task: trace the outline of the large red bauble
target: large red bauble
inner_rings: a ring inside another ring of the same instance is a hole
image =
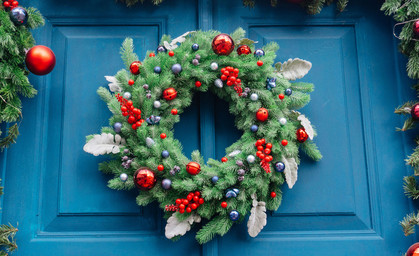
[[[297,128],[296,134],[297,140],[302,143],[306,141],[308,139],[308,135],[304,128],[299,128],[298,130]]]
[[[237,50],[238,55],[246,54],[245,55],[251,54],[251,50],[249,46],[245,45],[241,45],[243,46],[240,46]]]
[[[32,47],[28,52],[27,52],[25,61],[26,65],[30,72],[37,75],[45,75],[49,73],[54,69],[56,62],[56,58],[54,52],[49,48],[45,46],[40,45]]]
[[[261,108],[257,111],[256,116],[257,120],[263,122],[267,120],[269,115],[268,110],[264,108]]]
[[[412,245],[408,250],[406,254],[406,256],[419,256],[419,243],[416,243]]]
[[[201,170],[201,168],[199,164],[195,162],[189,162],[186,167],[186,170],[189,174],[193,175],[197,175]]]
[[[411,117],[416,120],[419,120],[419,103],[417,104],[415,104],[411,109]]]
[[[419,20],[416,20],[413,26],[413,31],[415,35],[419,37]]]
[[[136,171],[134,175],[134,183],[138,189],[145,191],[147,191],[151,189],[155,186],[156,182],[156,178],[154,172],[150,170],[151,169],[144,167],[142,167]]]
[[[130,68],[130,72],[135,75],[141,74],[140,73],[140,66],[143,64],[139,61],[135,61],[131,63]]]
[[[177,91],[173,88],[168,88],[163,91],[163,95],[164,99],[165,99],[169,101],[175,99],[177,96]]]
[[[218,55],[229,55],[234,49],[234,42],[232,38],[227,34],[220,34],[216,36],[215,36],[212,42],[212,48],[214,52]]]

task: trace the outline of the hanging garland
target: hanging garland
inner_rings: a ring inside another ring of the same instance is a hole
[[[291,3],[298,4],[304,8],[308,13],[313,15],[320,13],[324,6],[332,4],[335,0],[285,0]],[[347,5],[349,0],[337,0],[336,8],[340,13],[345,9]],[[144,4],[145,0],[118,0],[124,3],[128,6],[133,6],[139,3],[139,2]],[[243,6],[253,8],[255,5],[256,0],[243,0]],[[165,0],[151,0],[149,1],[155,5],[159,5]],[[278,0],[271,0],[270,2],[272,7],[277,7],[278,3]]]
[[[231,36],[213,31],[205,32],[189,32],[173,40],[168,36],[164,36],[156,52],[147,52],[148,57],[141,63],[133,52],[133,42],[130,38],[124,41],[121,51],[127,70],[121,70],[113,77],[107,77],[111,93],[104,87],[99,88],[98,93],[107,104],[113,115],[110,119],[110,127],[104,127],[101,134],[88,136],[84,150],[94,155],[113,154],[113,160],[100,164],[100,170],[115,175],[108,185],[113,189],[132,189],[136,187],[141,190],[135,202],[142,207],[156,200],[167,213],[166,238],[173,238],[184,235],[190,229],[192,224],[200,222],[203,217],[210,221],[198,231],[196,238],[200,243],[208,243],[216,234],[224,235],[236,221],[242,221],[249,212],[248,231],[254,238],[266,224],[266,210],[277,210],[282,199],[280,187],[285,180],[291,189],[296,182],[300,148],[315,161],[322,158],[316,146],[311,140],[316,135],[307,117],[292,109],[301,108],[309,102],[313,84],[300,82],[294,83],[288,82],[303,77],[311,67],[311,63],[297,58],[273,65],[278,47],[277,43],[270,43],[262,49],[255,49],[253,41],[244,38],[245,31],[239,28]],[[219,161],[210,159],[206,165],[199,151],[193,151],[191,161],[181,152],[182,144],[173,136],[173,125],[180,120],[179,116],[192,101],[193,92],[209,90],[230,104],[229,110],[236,118],[236,125],[243,133],[242,137],[226,149],[226,156]]]
[[[408,76],[416,81],[417,84],[412,87],[419,93],[419,83],[417,83],[419,78],[419,0],[387,0],[383,5],[381,10],[385,11],[386,15],[392,15],[397,22],[394,27],[395,31],[397,27],[402,26],[401,31],[399,35],[394,34],[400,41],[399,48],[402,53],[408,56],[407,71]],[[419,101],[414,102],[408,102],[397,108],[394,113],[408,115],[409,117],[404,123],[403,127],[398,130],[405,131],[414,128],[419,120]],[[410,198],[415,200],[419,198],[419,186],[418,188],[415,176],[404,177],[405,184],[404,185],[405,194]],[[407,237],[415,232],[415,226],[419,224],[419,214],[412,214],[406,216],[401,223],[404,232]],[[410,156],[406,159],[406,163],[414,169],[414,175],[419,175],[419,140],[416,140],[418,145]],[[419,242],[411,246],[407,252],[407,256],[419,256]]]

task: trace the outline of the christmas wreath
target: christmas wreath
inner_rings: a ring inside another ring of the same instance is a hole
[[[109,127],[104,127],[101,134],[88,136],[83,150],[94,155],[113,154],[113,159],[100,164],[99,169],[115,176],[107,185],[113,189],[132,189],[136,187],[141,191],[135,201],[142,207],[156,200],[166,212],[167,223],[165,233],[167,238],[176,238],[185,234],[193,224],[204,218],[210,220],[198,232],[196,238],[200,243],[209,242],[216,234],[224,235],[236,221],[242,221],[250,210],[248,232],[254,238],[266,224],[266,210],[276,210],[281,202],[281,186],[285,180],[291,189],[297,179],[300,148],[313,160],[319,160],[322,156],[312,140],[316,133],[306,117],[295,110],[304,106],[309,102],[313,84],[289,81],[303,77],[311,67],[311,63],[297,58],[273,65],[278,45],[272,42],[261,49],[255,49],[253,41],[245,38],[245,31],[240,28],[230,35],[214,31],[204,32],[188,32],[173,40],[164,35],[156,52],[147,52],[147,58],[141,63],[133,50],[133,39],[126,39],[121,49],[122,58],[128,70],[121,70],[113,77],[106,77],[109,82],[109,89],[102,87],[98,89],[98,93],[113,114]],[[234,115],[237,128],[243,131],[243,137],[226,149],[226,156],[219,161],[210,158],[206,165],[198,150],[193,151],[191,161],[182,153],[181,144],[173,135],[173,125],[180,120],[179,116],[190,103],[194,92],[208,90],[229,103],[229,111]]]

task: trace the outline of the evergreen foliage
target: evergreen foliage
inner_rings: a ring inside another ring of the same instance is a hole
[[[34,97],[37,93],[27,78],[28,72],[25,68],[25,60],[26,50],[31,48],[34,44],[34,40],[29,30],[44,25],[44,20],[40,13],[35,8],[27,8],[28,16],[28,21],[26,25],[22,26],[16,26],[9,17],[9,12],[5,10],[3,6],[0,7],[0,98],[0,124],[7,124],[11,125],[8,130],[7,135],[2,138],[0,130],[0,148],[3,149],[14,143],[19,133],[17,121],[22,120],[21,103],[20,96],[27,97]]]
[[[332,4],[335,0],[303,0],[300,5],[310,14],[316,14],[320,13],[324,6]],[[337,0],[337,9],[340,13],[341,12],[345,9],[347,5],[349,0]],[[124,3],[128,6],[132,6],[137,4],[139,3],[143,4],[146,0],[118,0]],[[256,4],[256,0],[243,0],[243,5],[247,7],[253,8]],[[164,0],[151,0],[149,1],[155,5],[160,5]],[[278,3],[278,0],[270,0],[270,3],[272,7],[276,7]]]
[[[403,25],[399,36],[400,42],[399,47],[400,51],[408,57],[408,61],[406,69],[409,77],[415,80],[416,85],[412,86],[416,91],[417,95],[419,95],[419,85],[418,81],[419,77],[419,37],[413,32],[413,25],[416,20],[419,19],[419,0],[386,0],[381,8],[387,15],[393,15],[394,19],[400,23],[395,25]],[[414,102],[407,102],[395,110],[397,114],[409,115],[402,128],[397,130],[405,131],[414,128],[417,122],[411,116],[411,109],[415,104],[419,103],[419,101]],[[404,188],[406,195],[414,200],[419,198],[419,190],[414,176],[404,178],[405,183]],[[413,214],[408,214],[401,223],[406,236],[414,233],[414,228],[419,222],[419,215]],[[416,140],[417,147],[415,148],[413,153],[406,159],[406,163],[411,166],[414,170],[415,175],[419,175],[419,140]]]
[[[205,202],[195,211],[199,216],[210,220],[197,234],[196,238],[201,243],[207,242],[217,235],[224,235],[234,223],[229,218],[229,211],[236,210],[240,213],[240,221],[244,220],[252,205],[251,195],[256,194],[257,200],[265,202],[267,210],[277,210],[282,200],[280,187],[285,181],[284,173],[274,171],[267,173],[260,165],[259,158],[253,163],[246,161],[247,156],[256,154],[255,141],[264,137],[267,143],[272,143],[272,155],[274,160],[271,164],[284,158],[299,160],[299,148],[303,148],[307,155],[316,160],[321,159],[321,154],[313,142],[299,143],[296,138],[296,130],[301,127],[298,112],[291,110],[303,107],[309,102],[308,92],[313,91],[313,85],[308,83],[291,83],[280,74],[273,66],[278,45],[273,42],[263,47],[266,54],[260,58],[264,63],[261,67],[255,64],[259,60],[252,54],[239,56],[235,51],[228,56],[217,56],[211,48],[212,39],[220,33],[216,31],[203,32],[199,31],[187,36],[185,41],[175,49],[173,58],[166,53],[156,53],[156,57],[147,57],[142,63],[140,76],[129,73],[129,65],[138,58],[134,52],[132,39],[126,39],[122,46],[121,55],[127,69],[119,71],[115,76],[121,89],[121,95],[127,92],[131,93],[133,105],[141,110],[142,119],[152,115],[161,117],[159,125],[149,125],[145,123],[135,130],[122,114],[120,104],[113,93],[104,88],[99,88],[98,93],[108,106],[113,115],[110,119],[110,127],[104,127],[101,132],[117,134],[111,127],[117,122],[123,123],[123,127],[119,135],[126,140],[126,145],[112,160],[100,164],[99,169],[104,172],[113,174],[114,178],[109,181],[108,187],[118,190],[134,189],[133,175],[139,167],[147,167],[154,171],[157,177],[157,184],[150,191],[141,191],[136,200],[137,204],[143,206],[155,201],[159,202],[161,208],[175,203],[176,199],[186,197],[189,192],[200,191]],[[193,152],[190,161],[182,152],[182,144],[173,137],[173,125],[179,121],[184,109],[191,104],[193,93],[197,91],[205,92],[210,91],[230,104],[229,111],[236,116],[235,122],[238,129],[244,132],[242,137],[226,149],[227,162],[222,163],[211,158],[206,165],[198,150]],[[243,86],[258,94],[259,100],[253,101],[248,97],[240,97],[233,88],[225,85],[222,89],[214,86],[214,81],[221,76],[220,69],[227,66],[231,66],[240,70],[239,77],[243,82]],[[269,119],[265,122],[257,122],[255,113],[262,107],[269,109]],[[163,90],[170,87],[177,89],[177,98],[167,102],[162,96]],[[186,165],[191,161],[199,163],[202,171],[196,175],[190,175],[186,170]],[[226,198],[225,193],[228,188],[237,188],[241,191],[236,198]],[[266,89],[266,77],[277,77],[276,87],[271,90]],[[243,40],[246,31],[239,29],[231,35],[237,43]],[[125,148],[129,150],[132,161],[130,168],[123,167],[123,157],[127,155]],[[173,213],[180,220],[185,220],[191,213],[169,212],[165,215],[168,219]],[[161,183],[162,179],[171,179],[172,187],[169,191],[162,188]],[[182,64],[182,72],[176,75],[170,70],[174,63]],[[281,100],[277,97],[288,88],[293,88],[293,94]],[[237,171],[242,168],[247,170],[243,181],[238,181]],[[201,56],[198,66],[191,63],[197,53]],[[251,124],[258,124],[259,128],[256,134],[250,131]],[[277,119],[284,117],[288,120],[287,125],[281,125]],[[173,175],[168,172],[177,166],[181,171]],[[128,180],[124,182],[119,178],[122,173],[128,174]],[[171,155],[167,158],[162,158],[162,150],[167,150]],[[217,62],[219,67],[216,71],[210,68],[212,62]],[[161,105],[158,109],[153,107],[153,101],[160,101]],[[161,67],[162,71],[159,75],[153,71],[156,66]],[[193,51],[190,47],[195,43],[199,45],[199,50]],[[289,143],[286,147],[281,145],[281,139],[287,139]],[[227,208],[220,207],[221,200],[229,203]],[[215,184],[210,180],[215,175],[220,179]],[[136,82],[132,87],[127,84],[130,78]],[[178,109],[178,115],[171,115],[172,108]],[[170,37],[164,35],[161,44],[166,40],[170,43]],[[253,53],[256,47],[248,40],[249,45]],[[233,157],[227,156],[236,150],[241,150]],[[160,164],[164,165],[164,171],[156,171]],[[167,138],[161,140],[160,133],[167,133]],[[200,81],[203,85],[196,88],[195,81]],[[147,144],[147,139],[153,139],[154,145]],[[146,98],[147,88],[151,93],[150,98]],[[272,199],[270,192],[274,192],[278,195]],[[87,136],[87,142],[91,140],[93,136]]]
[[[16,233],[18,230],[10,224],[6,225],[7,224],[4,224],[0,225],[0,256],[4,256],[8,255],[8,253],[13,251],[17,249],[17,245],[15,240],[14,237]],[[3,187],[0,187],[0,196],[3,195]]]

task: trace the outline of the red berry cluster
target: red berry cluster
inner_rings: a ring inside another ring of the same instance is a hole
[[[228,66],[226,67],[221,69],[221,80],[226,81],[227,79],[227,86],[231,86],[234,85],[234,89],[239,96],[242,96],[243,90],[241,86],[241,79],[238,79],[237,77],[239,73],[239,69],[231,67],[232,66]]]
[[[19,3],[18,1],[10,0],[3,0],[3,6],[6,8],[10,8],[10,10],[15,9],[13,8],[18,7]]]
[[[271,162],[273,159],[272,155],[271,157],[272,144],[270,143],[266,143],[265,139],[264,138],[256,141],[255,145],[257,148],[256,156],[260,158],[261,160],[260,164],[264,170],[268,173],[270,173],[271,172],[269,162]]]
[[[129,116],[127,122],[128,120],[128,123],[132,124],[132,129],[136,130],[137,128],[141,126],[145,119],[141,119],[141,110],[136,108],[133,106],[133,102],[131,100],[127,100],[124,98],[118,93],[116,96],[121,105],[121,109],[123,117],[124,116]]]
[[[193,210],[195,210],[201,205],[204,203],[204,199],[201,197],[201,193],[198,191],[197,191],[194,193],[192,192],[187,195],[186,199],[176,199],[176,205],[178,208],[179,213],[183,214],[186,210],[187,213],[189,213]]]

